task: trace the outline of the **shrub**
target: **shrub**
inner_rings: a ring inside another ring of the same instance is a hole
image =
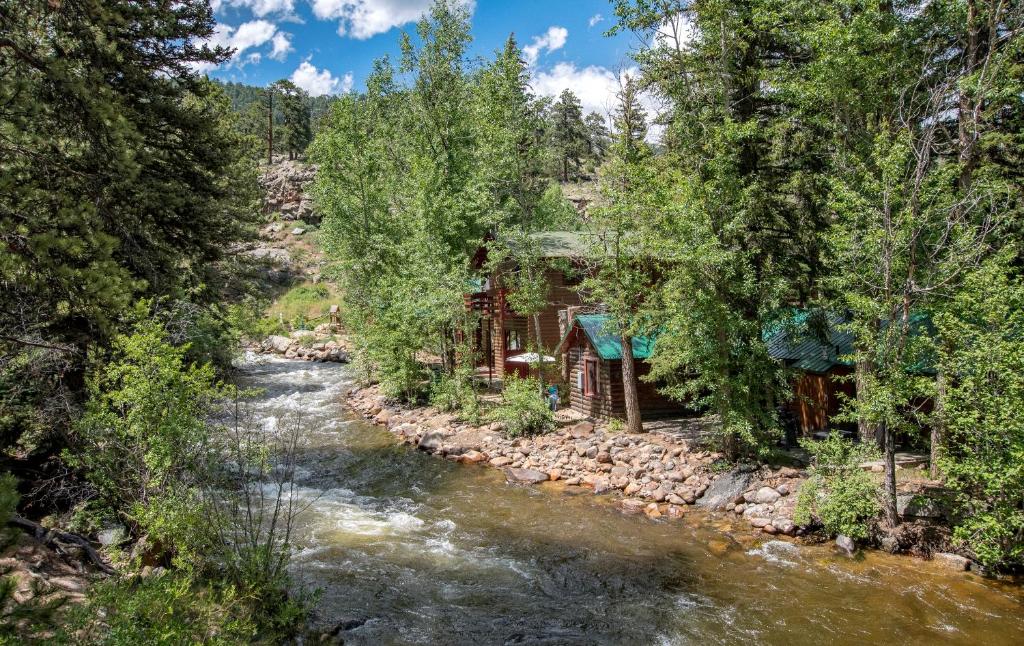
[[[476,389],[472,381],[472,366],[458,366],[453,374],[442,374],[431,384],[430,399],[430,404],[442,412],[457,412],[465,419],[475,424],[480,420],[480,404]]]
[[[207,420],[216,401],[230,391],[217,382],[210,365],[198,366],[186,363],[187,346],[177,347],[169,343],[165,329],[154,320],[145,320],[137,324],[131,334],[115,337],[111,359],[88,379],[89,400],[77,428],[79,447],[64,452],[66,462],[81,469],[100,497],[98,501],[123,520],[138,535],[151,532],[151,538],[165,546],[173,546],[186,563],[192,562],[189,552],[205,548],[202,501],[197,493],[198,468],[210,434]]]
[[[133,646],[137,644],[205,644],[220,645],[281,643],[294,632],[296,617],[301,617],[290,604],[285,604],[272,614],[265,614],[264,609],[235,587],[219,581],[199,581],[180,571],[171,571],[163,574],[126,581],[116,579],[99,583],[92,588],[88,603],[71,611],[67,623],[50,643],[69,644],[103,644]]]
[[[504,423],[507,434],[511,437],[548,432],[554,425],[554,417],[546,401],[539,393],[539,382],[533,378],[521,379],[509,374],[505,381],[502,393],[502,400],[493,413],[495,419]]]
[[[816,516],[831,535],[841,534],[854,538],[863,538],[867,536],[870,522],[881,510],[877,497],[878,486],[870,474],[859,467],[861,463],[876,457],[878,451],[871,445],[854,443],[844,439],[837,433],[833,433],[825,441],[802,440],[801,445],[812,454],[814,461],[810,469],[810,476],[801,488],[793,520],[800,524],[807,524]]]
[[[1012,276],[1012,270],[993,260],[969,278],[967,287],[936,320],[940,337],[939,366],[945,375],[953,375],[940,412],[947,432],[938,463],[955,500],[957,520],[953,538],[986,567],[1011,569],[1024,567],[1024,417],[1024,376],[1020,370],[1024,359],[1024,283]]]

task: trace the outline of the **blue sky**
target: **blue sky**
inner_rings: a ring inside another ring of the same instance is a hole
[[[432,0],[212,0],[218,25],[213,42],[237,48],[235,59],[215,69],[205,69],[212,77],[258,85],[288,77],[315,96],[362,89],[373,60],[388,53],[396,60],[400,32],[414,29],[414,21],[427,10]],[[531,63],[532,83],[537,94],[556,95],[567,87],[576,91],[587,110],[608,114],[618,82],[617,74],[634,66],[628,54],[637,41],[628,33],[610,38],[603,35],[612,23],[611,3],[607,0],[462,0],[473,8],[471,55],[490,57],[513,31]]]

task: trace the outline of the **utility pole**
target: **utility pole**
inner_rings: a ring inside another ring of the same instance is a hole
[[[273,160],[273,87],[268,85],[267,89],[268,103],[268,164],[272,164]]]

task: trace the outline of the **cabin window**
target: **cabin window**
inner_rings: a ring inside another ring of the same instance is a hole
[[[600,393],[600,388],[598,362],[596,359],[585,359],[584,364],[583,392],[586,397],[597,397]]]
[[[505,331],[505,351],[517,351],[522,350],[523,346],[521,330],[510,329]]]

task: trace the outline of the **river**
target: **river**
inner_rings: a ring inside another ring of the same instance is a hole
[[[348,621],[350,628],[341,634],[347,644],[780,644],[1024,644],[1024,592],[1019,587],[942,569],[937,563],[873,553],[853,561],[834,555],[828,546],[802,546],[755,536],[725,519],[694,512],[682,520],[660,521],[618,513],[607,498],[549,484],[538,488],[508,485],[498,469],[453,464],[398,444],[387,431],[351,417],[340,404],[351,377],[347,366],[251,357],[242,366],[243,382],[264,390],[256,402],[257,414],[270,426],[295,418],[304,426],[304,441],[296,475],[297,495],[310,506],[298,519],[293,570],[296,580],[320,591],[315,603],[315,621],[327,629]]]

